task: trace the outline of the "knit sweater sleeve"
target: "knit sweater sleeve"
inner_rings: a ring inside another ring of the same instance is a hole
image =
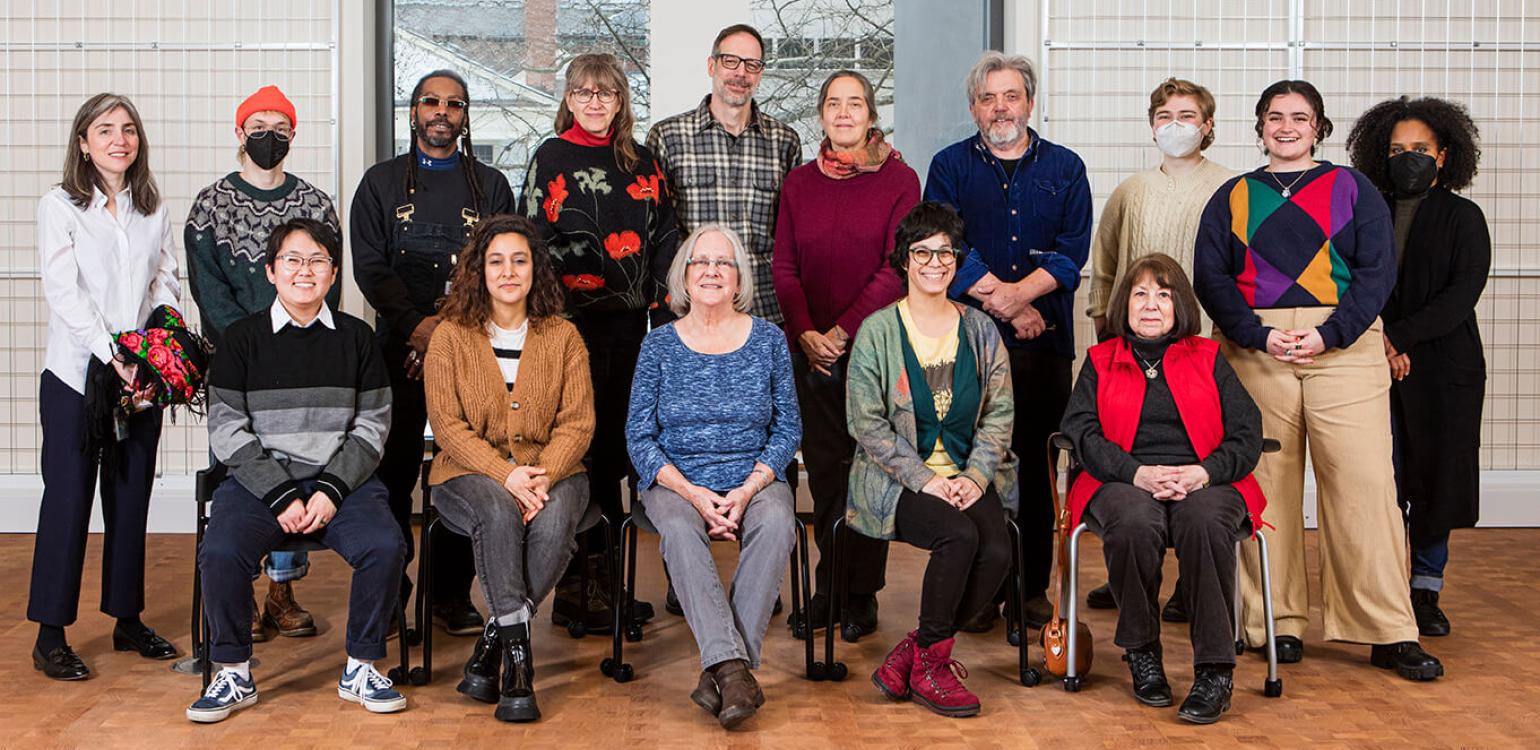
[[[595,421],[594,397],[587,350],[581,338],[572,327],[567,326],[562,334],[563,339],[562,354],[563,371],[560,386],[560,402],[549,440],[539,454],[537,464],[547,471],[547,477],[553,484],[581,471],[581,461],[589,446],[594,431]]]
[[[626,443],[629,456],[639,478],[638,489],[645,490],[654,485],[659,471],[670,462],[660,443],[661,430],[658,414],[662,375],[665,362],[661,336],[668,335],[666,326],[649,332],[644,340],[633,376],[626,427]]]
[[[436,445],[456,463],[504,484],[514,468],[504,451],[495,447],[473,429],[467,417],[467,409],[461,398],[469,396],[469,387],[461,388],[462,379],[469,382],[468,373],[461,371],[461,365],[470,359],[471,337],[456,324],[448,323],[439,327],[430,341],[424,367],[424,380],[427,414]]]
[[[208,193],[206,188],[193,202],[184,230],[184,246],[189,262],[189,279],[195,302],[198,306],[204,320],[213,330],[204,332],[217,343],[225,330],[246,314],[236,300],[232,285],[218,260]]]
[[[316,478],[317,488],[328,496],[338,506],[374,473],[382,458],[385,439],[390,427],[392,398],[389,378],[382,357],[368,328],[360,322],[345,318],[347,328],[352,334],[358,369],[355,385],[354,415],[340,447]]]
[[[1128,194],[1135,189],[1132,177],[1119,185],[1108,198],[1094,237],[1091,250],[1091,264],[1092,268],[1087,315],[1093,318],[1105,316],[1119,265],[1120,256],[1127,251],[1121,244],[1125,211],[1128,203]]]
[[[227,330],[225,339],[215,354],[208,382],[209,405],[206,420],[209,433],[209,446],[216,459],[227,466],[232,476],[247,490],[264,501],[275,516],[284,511],[291,502],[304,500],[299,485],[282,464],[266,450],[253,430],[247,388],[252,326],[236,325]]]
[[[814,329],[804,287],[801,278],[800,260],[795,231],[795,203],[800,182],[793,177],[783,188],[779,200],[778,216],[775,227],[774,248],[772,256],[772,276],[777,299],[784,318],[787,337],[794,342],[804,333]]]
[[[650,318],[652,327],[658,327],[676,318],[668,303],[668,287],[667,278],[681,241],[673,196],[667,185],[661,162],[654,158],[649,165],[659,180],[655,208],[648,213],[648,233],[649,237],[651,286],[650,293]]]
[[[1243,478],[1254,470],[1260,458],[1262,442],[1262,421],[1259,409],[1222,353],[1215,356],[1214,377],[1220,398],[1224,436],[1220,444],[1201,464],[1208,473],[1210,485],[1231,484]]]
[[[1093,363],[1088,355],[1085,360],[1069,399],[1060,427],[1061,432],[1073,442],[1081,467],[1098,481],[1132,483],[1136,472],[1143,465],[1120,446],[1105,437],[1100,420],[1098,400],[1098,376]]]
[[[848,335],[853,334],[866,317],[904,295],[904,285],[886,258],[893,248],[893,242],[898,224],[920,200],[920,188],[917,176],[912,169],[900,163],[886,167],[893,170],[901,167],[902,179],[901,186],[893,201],[887,224],[882,247],[883,260],[872,275],[864,282],[860,294],[838,318],[837,324]]]
[[[1387,203],[1369,180],[1356,170],[1342,168],[1357,181],[1357,198],[1353,205],[1354,251],[1343,259],[1351,273],[1351,281],[1332,314],[1318,329],[1327,350],[1349,346],[1360,337],[1382,310],[1394,286],[1397,267],[1395,252],[1393,221]]]
[[[1200,221],[1194,255],[1194,287],[1203,307],[1226,338],[1250,349],[1265,351],[1268,336],[1272,329],[1263,325],[1237,286],[1237,277],[1244,271],[1245,249],[1231,231],[1232,215],[1230,202],[1235,183],[1242,178],[1234,178],[1211,197]]]
[[[753,338],[760,339],[758,345],[768,348],[770,355],[770,392],[772,413],[768,438],[757,460],[774,470],[782,480],[786,480],[786,470],[801,441],[802,426],[789,350],[780,331],[771,324],[755,319]]]
[[[338,246],[340,249],[343,236],[340,221],[330,196],[323,191],[316,189],[322,208],[321,221],[333,231],[338,241]],[[325,302],[332,311],[341,311],[343,283],[334,283],[325,296]],[[341,260],[339,256],[337,270],[341,270]]]

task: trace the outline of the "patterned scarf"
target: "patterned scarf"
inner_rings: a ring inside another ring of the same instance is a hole
[[[871,128],[868,132],[866,145],[854,151],[844,152],[835,151],[829,138],[825,137],[820,146],[817,158],[818,168],[824,175],[833,179],[847,179],[861,173],[869,173],[879,171],[890,155],[902,161],[902,155],[885,141],[882,131],[877,128]]]

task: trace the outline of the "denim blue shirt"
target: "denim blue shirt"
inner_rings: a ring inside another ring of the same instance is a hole
[[[749,338],[741,348],[725,354],[701,354],[684,345],[672,323],[650,331],[644,339],[634,377],[626,429],[628,454],[638,473],[640,490],[650,488],[664,465],[672,463],[689,482],[721,493],[742,486],[758,461],[772,468],[781,481],[801,438],[801,424],[790,357],[785,335],[776,325],[754,317]]]
[[[978,133],[941,151],[932,159],[923,198],[948,204],[957,210],[965,222],[965,237],[968,248],[950,290],[951,297],[977,307],[979,303],[965,293],[988,272],[1005,282],[1017,282],[1039,268],[1048,270],[1060,287],[1033,302],[1049,329],[1033,340],[1017,339],[1009,323],[996,321],[1007,347],[1051,351],[1072,359],[1075,355],[1073,328],[1073,298],[1089,253],[1092,225],[1092,196],[1083,161],[1071,150],[1045,140],[1029,128],[1031,143],[1011,177]]]

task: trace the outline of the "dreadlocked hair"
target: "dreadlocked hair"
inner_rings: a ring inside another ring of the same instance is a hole
[[[1405,120],[1419,120],[1432,131],[1439,147],[1445,151],[1445,160],[1437,175],[1438,185],[1451,191],[1459,191],[1468,187],[1477,173],[1481,153],[1479,129],[1461,104],[1437,98],[1409,99],[1404,96],[1374,105],[1360,116],[1347,140],[1348,153],[1354,166],[1383,191],[1389,192],[1393,189],[1388,173],[1389,143],[1396,125]]]
[[[472,196],[474,211],[480,215],[484,201],[484,192],[477,174],[471,134],[468,85],[462,76],[448,68],[432,71],[421,77],[412,90],[410,101],[411,120],[410,129],[409,160],[405,175],[403,188],[409,202],[413,199],[418,179],[418,135],[415,111],[417,102],[427,81],[436,78],[444,78],[454,81],[461,89],[467,101],[464,129],[459,141],[462,169]]]

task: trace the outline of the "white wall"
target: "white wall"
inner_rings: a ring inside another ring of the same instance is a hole
[[[649,31],[652,44],[650,63],[651,107],[653,122],[696,107],[703,96],[710,92],[710,81],[705,70],[713,39],[721,29],[734,24],[752,22],[749,0],[712,0],[706,3],[687,0],[654,0]]]

